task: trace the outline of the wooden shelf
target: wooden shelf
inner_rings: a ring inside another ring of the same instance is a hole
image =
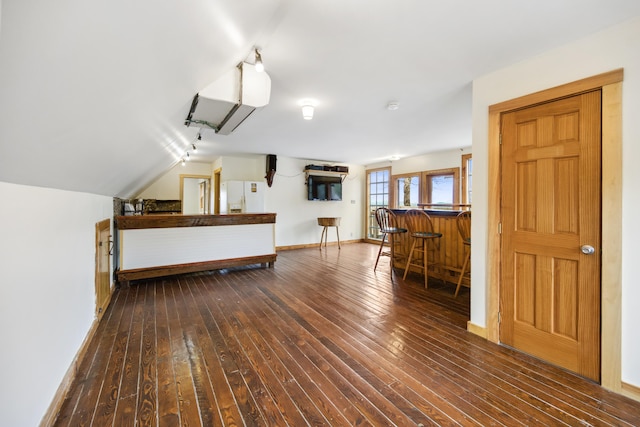
[[[309,175],[320,176],[340,176],[343,182],[347,175],[348,177],[349,172],[343,172],[331,171],[312,169],[305,169],[304,171],[306,175],[305,178],[308,178]]]

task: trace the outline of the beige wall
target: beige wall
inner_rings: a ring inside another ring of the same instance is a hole
[[[201,175],[212,176],[212,164],[208,163],[200,163],[190,161],[183,166],[179,163],[139,193],[135,198],[169,200],[178,200],[180,197],[180,174],[197,175]]]

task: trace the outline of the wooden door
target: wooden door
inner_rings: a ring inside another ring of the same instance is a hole
[[[96,224],[96,263],[95,282],[96,304],[96,314],[99,319],[104,312],[110,300],[111,295],[110,280],[110,250],[111,246],[110,223],[110,219],[106,219]]]
[[[500,338],[501,342],[597,381],[600,376],[600,302],[601,124],[601,91],[595,91],[505,114],[502,118],[502,254],[500,317]]]

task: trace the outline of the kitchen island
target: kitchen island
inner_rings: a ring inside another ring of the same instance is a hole
[[[115,217],[115,227],[117,231],[117,246],[116,279],[119,284],[128,285],[130,281],[134,280],[256,264],[272,267],[276,259],[275,242],[275,213],[255,214],[205,215],[165,215],[119,216]]]

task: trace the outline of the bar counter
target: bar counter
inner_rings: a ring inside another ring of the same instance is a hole
[[[462,211],[456,210],[425,210],[431,218],[434,227],[434,231],[441,233],[439,259],[443,270],[439,272],[437,268],[429,268],[429,276],[438,279],[443,279],[448,282],[457,283],[464,262],[465,252],[465,248],[457,228],[457,215]],[[406,259],[410,251],[412,240],[409,233],[404,233],[396,236],[397,245],[395,249],[396,253],[395,268],[404,270],[406,263]],[[396,216],[400,227],[406,228],[403,214],[407,211],[400,209],[392,209]],[[470,287],[470,281],[466,273],[461,285]],[[411,267],[410,271],[418,272],[422,274],[417,268]]]
[[[276,259],[275,242],[275,213],[258,214],[200,215],[163,215],[119,216],[115,217],[115,225],[118,235],[118,261],[115,279],[121,284],[128,285],[129,281],[133,280],[256,264],[273,266]]]

